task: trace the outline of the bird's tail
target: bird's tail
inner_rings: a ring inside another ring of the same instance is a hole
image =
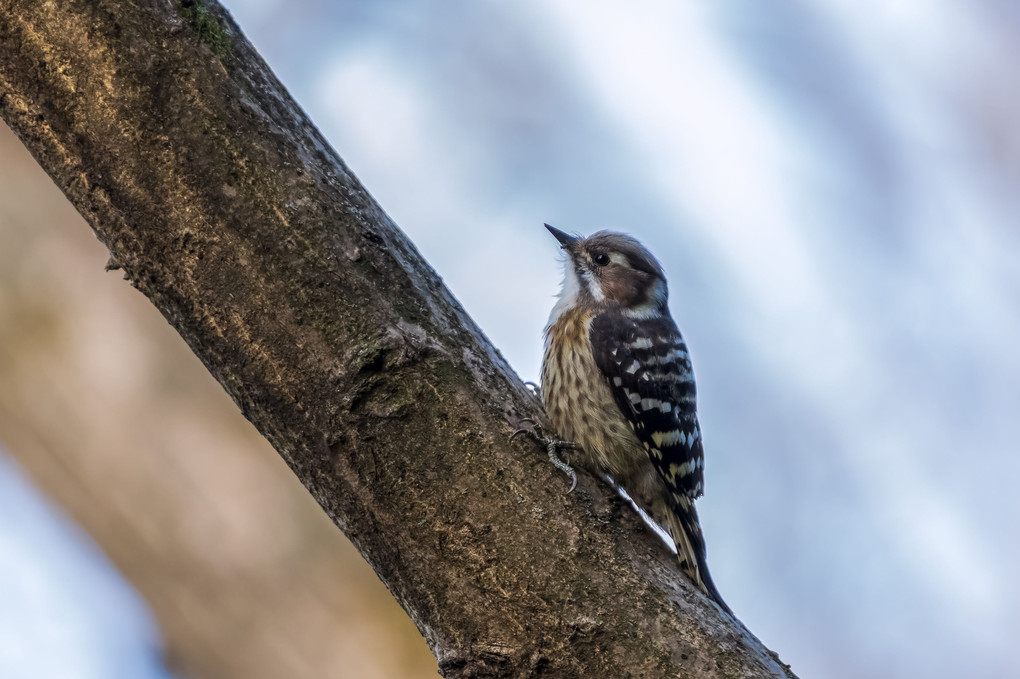
[[[687,498],[681,498],[677,503],[676,508],[668,516],[668,528],[677,550],[681,570],[695,585],[709,596],[725,611],[732,614],[731,610],[722,598],[711,577],[707,564],[705,543],[693,501]]]

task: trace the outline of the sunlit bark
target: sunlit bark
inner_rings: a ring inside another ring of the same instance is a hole
[[[425,636],[444,676],[763,677],[793,676],[737,622],[719,612],[683,579],[666,547],[600,483],[585,478],[576,493],[566,496],[564,480],[536,447],[507,440],[515,422],[540,415],[539,406],[411,244],[358,183],[218,5],[190,0],[0,0],[0,113],[110,250],[111,264],[152,301],[373,567]]]

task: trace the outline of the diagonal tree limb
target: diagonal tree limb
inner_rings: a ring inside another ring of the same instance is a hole
[[[539,405],[414,248],[363,188],[279,83],[222,8],[204,0],[0,0],[0,113],[111,251],[111,263],[161,311],[347,536],[352,540],[422,631],[446,677],[793,677],[792,673],[742,626],[695,592],[679,573],[671,553],[610,490],[587,477],[570,497],[564,494],[565,481],[534,445],[507,440],[515,422],[541,416]]]

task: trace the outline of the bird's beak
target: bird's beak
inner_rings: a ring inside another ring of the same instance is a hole
[[[547,229],[557,240],[563,249],[568,249],[570,245],[571,245],[579,239],[555,228],[548,224],[543,224]]]

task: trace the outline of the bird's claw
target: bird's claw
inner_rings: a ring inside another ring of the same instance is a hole
[[[569,450],[577,446],[568,442],[552,440],[547,440],[547,451],[549,459],[552,464],[570,477],[571,481],[571,485],[567,492],[568,495],[576,488],[577,482],[577,475],[574,469],[558,455],[558,451],[561,446],[570,446]]]
[[[542,426],[530,418],[520,421],[530,423],[531,427],[520,428],[514,431],[510,437],[510,441],[522,434],[545,447],[550,461],[555,467],[569,476],[571,480],[571,485],[566,494],[573,492],[577,485],[577,472],[559,456],[559,450],[573,450],[578,447],[576,443],[544,437]]]
[[[532,427],[523,427],[515,430],[510,437],[510,441],[513,441],[517,436],[522,434],[539,443],[545,445],[547,440],[543,435],[543,429],[541,425],[531,418],[525,418],[520,421],[522,423],[529,423]]]
[[[523,383],[525,387],[529,389],[533,396],[541,400],[541,386],[533,381],[527,381]]]

